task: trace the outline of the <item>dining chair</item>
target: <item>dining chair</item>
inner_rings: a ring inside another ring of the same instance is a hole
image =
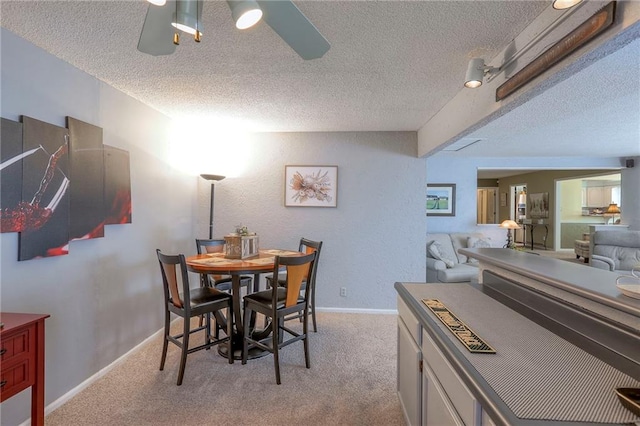
[[[279,351],[284,347],[303,339],[306,368],[310,368],[308,329],[309,302],[311,285],[308,285],[302,295],[300,289],[305,277],[311,277],[317,253],[313,252],[302,256],[275,256],[273,273],[276,277],[281,267],[286,269],[285,286],[273,286],[269,289],[247,295],[243,298],[244,312],[244,329],[242,359],[242,364],[246,364],[249,347],[256,347],[272,353],[274,357],[275,374],[277,385],[281,384],[279,361]],[[254,339],[249,328],[252,312],[260,313],[269,319],[272,327],[271,335],[259,340]],[[302,324],[303,332],[299,333],[285,326],[285,317],[302,311],[303,319]]]
[[[216,275],[201,275],[201,281],[202,285],[207,285],[222,291],[230,292],[232,285],[232,279],[230,276]],[[210,253],[223,253],[225,241],[222,239],[199,239],[195,238],[197,254]],[[252,281],[252,276],[240,276],[240,288],[245,287],[248,294]]]
[[[163,346],[160,367],[160,371],[164,369],[169,341],[181,348],[180,364],[177,382],[178,386],[182,384],[186,362],[187,355],[202,349],[209,349],[213,346],[227,342],[228,353],[233,353],[232,338],[233,311],[232,306],[232,296],[225,292],[209,287],[190,288],[189,279],[185,258],[183,254],[173,255],[164,254],[158,249],[156,250],[162,276],[165,306],[165,320]],[[211,337],[211,314],[225,309],[228,320],[225,338]],[[183,330],[181,334],[171,335],[170,326],[171,312],[183,318]],[[205,330],[205,343],[189,349],[189,341],[191,334]],[[205,324],[191,329],[191,317],[204,316]],[[229,356],[229,363],[233,363],[233,357]]]
[[[313,324],[313,328],[314,332],[317,332],[316,310],[315,294],[316,290],[316,279],[318,263],[323,241],[314,241],[304,238],[300,238],[298,251],[306,253],[316,252],[316,256],[314,265],[309,278],[305,276],[302,284],[301,291],[305,291],[308,283],[310,283],[310,312]],[[284,286],[287,278],[283,272],[278,275],[278,285]],[[273,276],[270,275],[265,277],[267,289],[272,286]],[[289,320],[298,318],[302,319],[302,312],[300,312],[295,315],[290,316],[284,320]]]

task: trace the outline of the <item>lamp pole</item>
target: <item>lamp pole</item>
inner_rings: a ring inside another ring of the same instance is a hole
[[[225,176],[220,175],[202,174],[200,176],[205,179],[211,181],[210,205],[209,226],[209,239],[213,239],[213,228],[214,206],[214,186],[216,181],[224,180]]]

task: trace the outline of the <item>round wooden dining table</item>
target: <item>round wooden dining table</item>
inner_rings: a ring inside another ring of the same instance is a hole
[[[253,274],[253,292],[259,291],[259,282],[260,274],[273,272],[275,256],[303,256],[302,252],[276,249],[264,249],[259,251],[259,255],[254,257],[242,259],[227,259],[223,253],[207,253],[191,256],[186,258],[187,269],[202,276],[209,275],[230,275],[232,279],[232,299],[235,327],[234,342],[234,359],[241,359],[241,352],[244,334],[242,310],[242,298],[240,286],[240,276]],[[263,330],[252,329],[251,333],[254,339],[261,339],[269,335],[271,328],[266,326]],[[269,353],[253,349],[249,354],[249,358],[256,358]],[[218,312],[215,319],[226,329],[226,318]],[[219,346],[219,353],[224,356],[228,356],[225,346]]]

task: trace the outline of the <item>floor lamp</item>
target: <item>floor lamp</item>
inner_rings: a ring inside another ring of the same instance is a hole
[[[220,175],[204,174],[199,175],[205,179],[211,181],[210,207],[209,226],[209,239],[213,239],[213,228],[214,206],[214,186],[216,181],[224,180],[225,176]]]
[[[515,221],[511,220],[504,220],[499,226],[502,228],[506,228],[507,230],[507,243],[502,247],[505,248],[515,248],[511,232],[512,229],[521,229],[521,226],[516,223]]]

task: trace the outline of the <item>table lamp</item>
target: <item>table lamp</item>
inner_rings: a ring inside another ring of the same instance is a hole
[[[220,175],[204,174],[199,175],[205,179],[211,181],[210,207],[209,230],[209,239],[213,239],[213,226],[214,204],[214,185],[216,181],[224,180],[225,176]]]
[[[615,225],[615,215],[621,213],[621,211],[617,204],[615,203],[610,203],[605,213],[605,214],[610,215],[612,215],[613,222]]]
[[[515,247],[511,233],[512,228],[513,229],[521,229],[521,226],[516,223],[515,221],[511,220],[504,220],[499,226],[499,227],[507,229],[507,243],[502,247],[505,248],[515,248]]]

